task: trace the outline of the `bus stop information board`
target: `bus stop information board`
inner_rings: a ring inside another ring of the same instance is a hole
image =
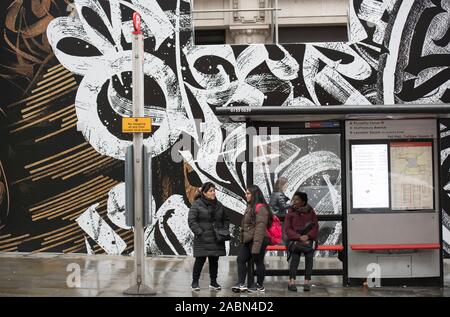
[[[353,208],[389,208],[389,191],[388,182],[389,178],[388,167],[388,150],[386,144],[354,144],[352,147],[352,174]]]
[[[125,118],[126,117],[122,118],[122,132],[125,133],[150,133],[151,131],[151,127],[152,123],[151,118],[147,117],[135,117]]]
[[[392,210],[427,209],[433,209],[433,181],[432,142],[393,142],[390,144],[391,174],[391,184],[392,206]]]
[[[346,122],[346,138],[350,145],[352,197],[352,209],[381,209],[394,211],[411,210],[434,210],[433,146],[433,142],[437,137],[436,120],[430,119],[423,119],[419,120],[355,120]]]

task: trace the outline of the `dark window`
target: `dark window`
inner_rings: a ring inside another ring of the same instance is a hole
[[[298,27],[283,27],[279,28],[279,43],[297,43],[320,42],[347,42],[348,40],[347,25],[338,25],[336,26],[320,26]]]
[[[225,44],[225,30],[221,29],[218,29],[214,30],[195,30],[195,45],[208,45],[221,44]]]

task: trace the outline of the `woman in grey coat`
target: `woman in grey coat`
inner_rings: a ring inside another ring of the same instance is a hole
[[[287,185],[287,181],[288,181],[286,177],[281,177],[279,178],[278,178],[274,185],[274,190],[271,195],[270,198],[270,203],[269,203],[272,209],[274,214],[285,216],[290,206],[289,202],[289,198],[283,193],[286,189]]]
[[[215,185],[210,182],[206,182],[202,186],[197,194],[188,214],[188,224],[194,235],[193,254],[195,258],[193,272],[192,291],[200,291],[199,280],[202,269],[207,257],[209,262],[210,282],[209,288],[215,290],[220,290],[221,286],[217,282],[218,262],[219,256],[226,256],[225,241],[218,241],[213,227],[225,229],[228,232],[230,222],[229,218],[224,211],[223,205],[217,200],[215,190]]]

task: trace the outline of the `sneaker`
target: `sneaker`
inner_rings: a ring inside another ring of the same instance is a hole
[[[303,291],[310,291],[310,285],[308,284],[304,284],[303,289]]]
[[[209,287],[211,290],[215,290],[217,291],[221,290],[221,286],[215,281],[212,281],[209,286]]]
[[[192,291],[200,291],[200,289],[198,281],[193,281],[191,285]]]
[[[257,282],[254,286],[248,289],[249,292],[265,292],[265,287],[263,285],[259,285]]]
[[[297,288],[295,284],[291,284],[289,285],[288,283],[288,290],[290,291],[297,292]]]
[[[248,290],[246,286],[245,285],[245,284],[238,283],[231,288],[233,292],[237,293],[242,292],[244,292]]]

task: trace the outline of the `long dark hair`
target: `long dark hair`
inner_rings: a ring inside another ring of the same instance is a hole
[[[208,192],[211,187],[215,188],[215,185],[211,182],[204,182],[201,187],[196,193],[194,197],[194,201],[195,200],[203,196],[204,198],[204,193]]]
[[[265,198],[260,188],[256,185],[249,186],[246,190],[250,192],[252,197],[251,202],[247,203],[251,208],[253,210],[255,217],[256,215],[256,205],[259,204],[263,204],[267,209],[269,213],[269,218],[268,227],[270,227],[272,223],[272,215],[273,215],[272,211]]]

